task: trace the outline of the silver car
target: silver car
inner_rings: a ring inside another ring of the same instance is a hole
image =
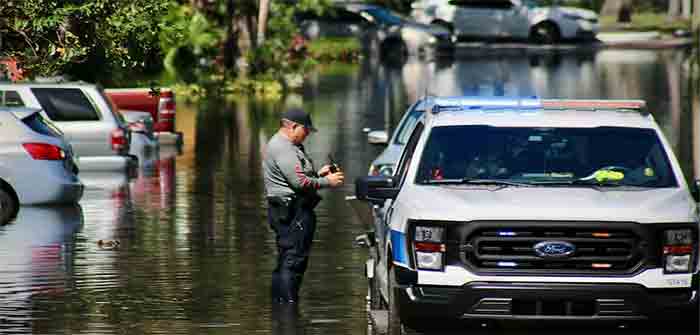
[[[43,117],[40,111],[35,109],[0,107],[0,223],[7,222],[17,215],[20,205],[57,204],[77,203],[83,195],[83,185],[77,177],[78,170],[74,161],[71,147],[64,139],[62,134],[52,122]]]
[[[376,175],[393,176],[395,166],[399,159],[404,146],[417,123],[423,116],[425,108],[424,103],[425,99],[420,99],[410,107],[401,119],[395,129],[396,129],[387,142],[388,135],[385,130],[377,130],[373,131],[368,134],[368,141],[373,144],[387,144],[387,146],[378,157],[374,159],[369,168],[369,175]]]
[[[421,56],[444,55],[451,55],[455,48],[455,39],[446,28],[434,25],[421,24],[381,6],[356,3],[347,4],[336,3],[322,17],[312,13],[302,13],[297,18],[301,30],[306,38],[333,37],[359,37],[364,47],[374,56],[378,56],[387,59],[401,60],[409,55]]]
[[[67,140],[75,150],[76,160],[82,170],[113,171],[129,171],[138,165],[134,157],[129,154],[131,138],[131,134],[125,121],[99,86],[80,82],[74,83],[54,82],[27,82],[16,84],[0,84],[0,95],[5,97],[0,105],[9,106],[23,106],[42,109],[45,116],[53,121],[65,135]]]

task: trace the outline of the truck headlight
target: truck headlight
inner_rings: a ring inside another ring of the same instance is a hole
[[[692,272],[693,268],[695,253],[695,249],[694,245],[695,241],[694,235],[694,231],[690,229],[673,229],[664,231],[663,257],[665,273],[687,273]]]
[[[691,268],[691,255],[681,255],[683,256],[675,255],[667,255],[665,262],[666,262],[665,269],[666,273],[685,273],[690,272]]]
[[[416,259],[417,267],[421,269],[437,270],[441,270],[443,265],[443,254],[440,252],[426,252],[416,251]]]
[[[416,266],[418,269],[429,270],[442,270],[444,266],[444,255],[446,251],[445,238],[445,228],[442,226],[428,225],[416,225],[414,228],[413,245],[415,253]]]

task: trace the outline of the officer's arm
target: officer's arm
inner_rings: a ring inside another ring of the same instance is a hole
[[[302,190],[315,190],[330,186],[328,179],[324,177],[316,178],[305,175],[299,159],[294,152],[286,151],[278,155],[277,163],[281,171],[293,189]]]

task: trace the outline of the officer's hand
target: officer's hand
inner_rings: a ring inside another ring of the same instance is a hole
[[[319,176],[322,177],[323,177],[329,174],[330,173],[330,169],[331,165],[324,165],[318,172]]]
[[[343,172],[335,172],[337,173],[327,174],[325,178],[327,178],[331,187],[337,187],[343,185],[344,181],[344,176]]]

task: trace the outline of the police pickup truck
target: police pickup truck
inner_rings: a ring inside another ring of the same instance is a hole
[[[550,100],[524,98],[428,97],[426,112],[409,137],[393,176],[369,176],[356,179],[356,198],[375,204],[374,228],[365,239],[371,250],[366,266],[373,308],[388,308],[389,334],[399,334],[403,328],[428,329],[445,319],[609,321],[624,322],[666,317],[679,323],[698,324],[698,245],[697,186],[688,187],[677,159],[642,100]]]

